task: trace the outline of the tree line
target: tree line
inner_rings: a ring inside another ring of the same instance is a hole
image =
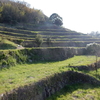
[[[16,23],[23,22],[27,23],[25,22],[31,22],[35,24],[43,23],[49,18],[45,15],[44,15],[42,11],[37,9],[31,8],[30,8],[28,3],[19,1],[14,2],[16,1],[4,0],[0,0],[0,23],[17,24]]]
[[[32,8],[29,7],[31,6],[27,3],[23,1],[19,1],[15,0],[16,1],[12,0],[0,0],[0,23],[14,24],[21,23],[30,23],[30,22],[34,24],[35,25],[39,24],[43,24],[45,22],[55,24],[59,26],[63,25],[63,21],[62,16],[61,18],[58,14],[54,13],[49,17],[48,17],[40,10]]]

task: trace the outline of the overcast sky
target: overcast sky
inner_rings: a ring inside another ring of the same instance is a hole
[[[33,7],[37,9],[39,9],[44,12],[43,13],[49,17],[52,13],[56,13],[62,17],[63,19],[63,26],[72,30],[74,30],[78,32],[88,33],[92,31],[100,31],[100,0],[21,0],[19,1],[24,1],[30,4],[32,8]]]

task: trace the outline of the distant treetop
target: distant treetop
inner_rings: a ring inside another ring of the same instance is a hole
[[[54,13],[48,18],[53,22],[51,23],[55,24],[59,26],[63,25],[63,21],[62,16],[61,18],[58,14]]]

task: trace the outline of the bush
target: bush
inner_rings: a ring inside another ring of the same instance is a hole
[[[38,47],[40,47],[42,45],[43,41],[43,39],[41,35],[39,34],[37,34],[35,38],[35,41]]]
[[[98,57],[100,53],[99,49],[100,51],[100,45],[96,43],[89,43],[91,44],[87,44],[86,48],[86,52],[87,54],[91,54],[98,55]]]
[[[52,41],[50,37],[48,37],[46,41],[48,46],[49,46],[53,43],[50,41]]]

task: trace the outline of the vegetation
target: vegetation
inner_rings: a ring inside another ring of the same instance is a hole
[[[27,85],[33,82],[36,82],[40,80],[41,79],[54,74],[55,73],[60,73],[64,71],[72,70],[69,66],[68,68],[69,64],[75,66],[77,66],[86,65],[86,66],[96,61],[94,59],[96,58],[93,56],[74,56],[74,57],[67,60],[54,62],[40,62],[32,64],[26,64],[18,65],[15,67],[9,67],[11,68],[7,69],[6,68],[1,70],[0,73],[0,94],[5,92],[6,91],[12,90],[12,89],[20,87],[18,86],[23,86],[27,84]],[[100,59],[99,57],[98,61]]]
[[[92,31],[91,33],[86,33],[89,35],[96,37],[100,37],[100,32],[96,31],[97,32]]]
[[[30,63],[34,63],[40,61],[55,61],[64,60],[68,58],[73,57],[75,55],[76,55],[80,54],[80,50],[82,53],[83,49],[71,48],[44,48],[36,47],[38,48],[34,48],[28,49],[30,48],[25,49],[11,50],[4,50],[6,51],[1,50],[0,53],[0,69],[7,68],[8,68],[17,64]],[[18,47],[19,49],[19,46]]]
[[[93,42],[100,44],[100,40],[99,37],[93,37],[93,36],[80,33],[73,31],[70,30],[62,27],[61,26],[63,23],[62,19],[57,13],[53,13],[49,19],[45,14],[44,16],[43,12],[37,9],[31,8],[28,6],[30,5],[25,2],[17,1],[16,2],[11,0],[0,0],[0,35],[5,38],[10,40],[15,43],[20,44],[26,47],[34,47],[38,46],[47,47],[47,46],[52,47],[86,47],[86,44]],[[38,45],[37,45],[35,41],[35,37],[39,35],[37,34],[40,34],[43,40],[43,42]],[[50,41],[48,40],[50,37]],[[46,38],[49,37],[48,39]],[[21,40],[23,41],[18,41]]]
[[[55,24],[59,26],[63,25],[62,19],[63,18],[58,15],[59,14],[53,13],[50,17],[49,19],[51,20],[53,24]]]
[[[54,95],[47,99],[45,100],[99,100],[100,99],[99,94],[100,96],[100,92],[98,91],[100,91],[100,87],[99,86],[95,86],[88,84],[76,84],[72,85],[68,85],[66,86],[61,90]]]
[[[86,50],[87,54],[93,54],[97,56],[99,56],[100,54],[100,50],[99,52],[100,48],[100,45],[96,43],[90,43],[89,45],[88,43],[86,48],[87,52]]]
[[[100,57],[100,44],[94,43],[89,43],[91,44],[87,44],[86,51],[87,54],[91,54],[96,56],[96,60],[95,67],[96,73],[97,71],[97,66],[98,68],[97,60],[99,55]]]
[[[33,27],[31,29],[29,25],[28,25],[24,27],[25,29],[19,29],[18,26],[9,27],[7,26],[4,27],[3,23],[2,25],[1,23],[0,30],[0,36],[1,36],[6,39],[10,39],[9,40],[18,44],[20,43],[17,41],[22,40],[21,45],[22,45],[26,47],[32,47],[36,46],[35,40],[34,42],[36,36],[38,35],[36,34],[40,34],[43,40],[43,42],[41,46],[43,47],[47,47],[48,46],[47,43],[47,37],[49,37],[51,41],[52,45],[49,45],[49,47],[59,47],[57,46],[62,47],[86,47],[86,44],[88,44],[92,42],[96,42],[96,43],[100,44],[99,38],[95,38],[87,35],[85,34],[78,33],[67,29],[66,30],[63,28],[60,29],[60,27],[57,29],[51,29],[46,27],[48,26],[44,26],[48,29],[45,30],[44,28],[42,29],[34,29],[34,26],[30,25]],[[21,26],[19,27],[21,28]]]
[[[29,4],[28,4],[25,2],[18,1],[16,2],[8,0],[3,0],[5,1],[0,0],[0,21],[1,23],[16,24],[20,22],[26,23],[27,21],[28,23],[31,22],[34,24],[37,24],[45,22],[47,18],[42,12],[43,11],[38,10],[33,8],[34,9],[30,8],[29,9]]]
[[[43,39],[41,35],[39,34],[37,34],[35,38],[35,40],[37,47],[40,47],[42,45]]]
[[[76,72],[80,72],[91,76],[95,78],[100,81],[100,74],[99,76],[100,70],[98,65],[96,64],[100,65],[98,61],[100,60],[99,53],[100,46],[100,42],[99,33],[95,35],[83,34],[78,32],[72,31],[63,27],[60,26],[63,25],[63,19],[58,14],[54,13],[49,18],[40,10],[32,8],[25,2],[9,0],[0,0],[0,54],[0,94],[4,93],[7,91],[9,92],[10,90],[18,88],[24,86],[28,86],[33,83],[39,82],[42,79],[46,78],[48,82],[47,81],[48,85],[50,81],[48,77],[50,77],[59,73],[62,73],[68,71]],[[75,99],[79,100],[86,99],[88,100],[95,99],[99,100],[100,91],[100,87],[98,85],[97,87],[89,84],[76,84],[72,85],[69,85],[64,88],[59,92],[48,99],[49,100],[75,100]],[[18,49],[18,45],[21,45],[25,47],[34,47],[30,49],[27,48],[19,50],[5,50],[8,49]],[[73,56],[76,55],[80,55],[82,54],[89,54],[86,56]],[[88,70],[83,70],[83,69],[84,65]],[[88,55],[92,55],[93,56],[88,56]],[[93,70],[96,69],[96,72]],[[82,70],[78,70],[81,68]],[[85,52],[82,51],[85,50]],[[93,95],[96,94],[98,95]]]
[[[48,47],[53,43],[50,41],[52,41],[50,37],[47,37],[47,40],[46,40]]]
[[[10,41],[6,39],[2,39],[2,37],[0,43],[0,48],[1,50],[10,49],[16,49],[17,48],[17,44],[15,44],[15,43]]]
[[[83,100],[81,99],[85,100],[83,99],[88,100],[92,100],[90,99],[99,100],[100,98],[99,99],[100,92],[99,94],[100,88],[100,86],[96,86],[89,84],[85,83],[83,84],[82,82],[81,84],[77,84],[69,85],[66,86],[61,90],[53,95],[46,100],[67,100],[65,99],[69,100],[73,100],[77,99],[78,100]],[[98,79],[99,80],[100,80],[100,76],[99,72],[100,74],[100,69],[98,69],[98,74],[95,73],[95,71],[84,71],[86,72],[82,71],[82,72]]]

